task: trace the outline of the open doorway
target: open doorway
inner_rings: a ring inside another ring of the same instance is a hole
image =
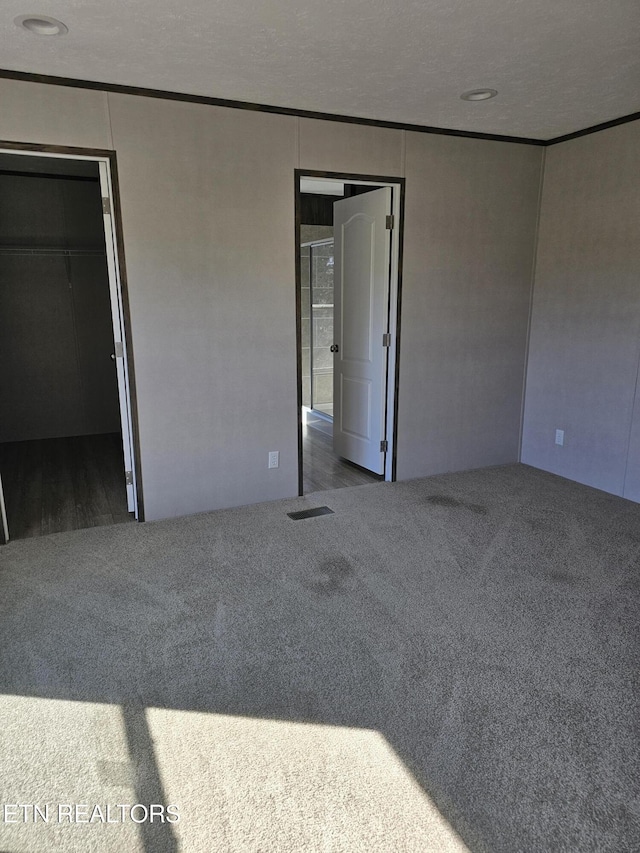
[[[108,157],[61,154],[0,149],[0,363],[0,397],[2,409],[0,420],[0,499],[4,541],[134,520],[139,514],[122,293],[113,214],[113,194]]]
[[[395,479],[397,358],[399,326],[400,270],[404,184],[403,179],[296,171],[296,217],[299,433],[299,494]]]

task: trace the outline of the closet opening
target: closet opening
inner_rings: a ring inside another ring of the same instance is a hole
[[[0,542],[83,528],[133,521],[138,515],[126,345],[118,253],[113,216],[113,194],[108,157],[73,156],[0,150],[0,486]]]

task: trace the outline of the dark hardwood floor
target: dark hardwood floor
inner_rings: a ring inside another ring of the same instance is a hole
[[[109,434],[26,441],[0,444],[0,472],[2,476],[10,540],[19,539],[82,528],[132,521],[134,516],[127,512],[126,490],[121,435]]]
[[[303,424],[303,489],[305,494],[315,491],[328,490],[361,485],[381,481],[382,477],[366,471],[341,459],[334,454],[331,435]]]

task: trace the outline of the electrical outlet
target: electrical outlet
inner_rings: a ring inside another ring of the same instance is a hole
[[[556,429],[555,434],[555,444],[558,445],[563,446],[564,444],[564,430],[558,429]]]
[[[268,468],[279,468],[279,451],[271,451],[268,455]]]

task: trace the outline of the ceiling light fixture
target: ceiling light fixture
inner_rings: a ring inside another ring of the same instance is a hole
[[[23,15],[13,19],[16,25],[25,29],[31,33],[40,36],[52,36],[63,35],[68,32],[67,26],[59,20],[48,16],[30,14],[32,15]]]
[[[461,99],[468,101],[484,101],[496,97],[498,93],[496,89],[485,88],[487,89],[476,89],[465,92],[460,95]]]

